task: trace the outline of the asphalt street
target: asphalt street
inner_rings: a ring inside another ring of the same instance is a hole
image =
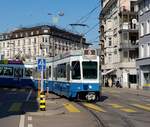
[[[131,89],[113,88],[103,88],[102,92],[102,96],[100,102],[92,103],[84,102],[70,101],[63,97],[58,96],[54,94],[50,93],[46,101],[46,111],[41,112],[38,108],[38,104],[37,93],[31,90],[19,89],[10,89],[4,88],[6,89],[0,89],[0,127],[40,127],[86,127],[117,127],[149,127],[150,123],[150,95],[148,91],[136,90]]]

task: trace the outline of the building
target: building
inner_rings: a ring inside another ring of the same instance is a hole
[[[139,86],[140,88],[144,88],[149,87],[150,89],[150,0],[140,0],[138,1],[139,3],[139,24],[140,28],[139,33],[139,58],[137,60],[137,66],[139,78]]]
[[[138,56],[138,7],[137,0],[102,0],[101,3],[102,9],[100,15],[100,36],[101,54],[102,72],[103,70],[102,76],[103,74],[103,82],[105,85],[107,81],[111,79],[113,84],[114,83],[118,80],[121,84],[123,87],[132,88],[136,88],[137,86],[137,79],[136,60],[135,60]]]
[[[74,50],[82,48],[88,48],[89,44],[87,43],[86,42],[85,38],[84,38],[80,35],[67,31],[63,29],[60,29],[54,26],[44,25],[40,26],[38,26],[27,28],[22,28],[12,31],[8,33],[4,33],[0,35],[0,46],[1,52],[4,56],[5,59],[9,59],[20,58],[26,60],[33,60],[42,55],[42,49],[44,57],[49,57],[66,52],[69,50]]]

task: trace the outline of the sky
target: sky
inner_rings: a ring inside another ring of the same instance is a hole
[[[22,27],[27,27],[39,25],[44,24],[50,24],[55,25],[62,28],[68,29],[81,34],[85,34],[84,36],[86,37],[87,41],[92,43],[93,45],[97,46],[98,44],[98,31],[99,25],[98,27],[99,20],[98,20],[100,9],[100,0],[0,0],[0,33],[11,31],[17,28]],[[76,24],[74,23],[81,24],[85,24],[85,26],[81,26],[77,25],[77,26],[74,25],[72,26],[68,24]],[[81,21],[78,20],[84,17]],[[58,14],[63,14],[61,15]]]

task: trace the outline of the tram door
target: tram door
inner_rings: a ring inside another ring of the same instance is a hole
[[[19,68],[14,68],[14,79],[16,86],[17,87],[21,87],[22,86],[21,81],[21,80],[23,77],[23,69],[18,67]]]

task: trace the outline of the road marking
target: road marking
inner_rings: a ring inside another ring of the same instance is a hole
[[[8,88],[3,88],[4,90],[8,90]]]
[[[20,89],[20,92],[25,92],[25,89]]]
[[[65,104],[63,104],[68,111],[71,112],[79,112],[81,111],[77,109],[74,105],[67,103]]]
[[[101,108],[100,107],[90,103],[84,103],[85,106],[91,109],[95,110],[99,112],[107,112]]]
[[[138,104],[131,104],[131,105],[136,107],[142,109],[149,111],[150,111],[150,107]]]
[[[19,127],[24,127],[25,115],[21,115],[20,118]]]
[[[23,103],[13,103],[11,107],[10,107],[8,111],[12,112],[16,112],[20,111],[22,104]]]
[[[26,103],[28,101],[32,93],[32,91],[31,89],[26,99]]]
[[[110,93],[120,93],[120,91],[110,90],[112,91],[107,91]]]
[[[25,119],[25,115],[21,115],[20,118],[19,127],[24,127]],[[31,90],[28,95],[26,99],[26,103],[28,101],[30,96],[32,92],[31,91],[33,90]],[[30,127],[32,127],[31,125]],[[30,94],[30,92],[31,92],[31,93]]]
[[[14,88],[10,91],[14,91],[13,92],[18,90],[15,88]]]
[[[127,108],[123,108],[119,110],[130,113],[137,112],[135,110]]]
[[[110,105],[114,108],[122,108],[124,107],[118,104],[112,103],[107,104]]]
[[[28,121],[32,121],[32,117],[30,116],[28,116]]]
[[[33,125],[32,124],[28,124],[28,127],[33,127]]]

